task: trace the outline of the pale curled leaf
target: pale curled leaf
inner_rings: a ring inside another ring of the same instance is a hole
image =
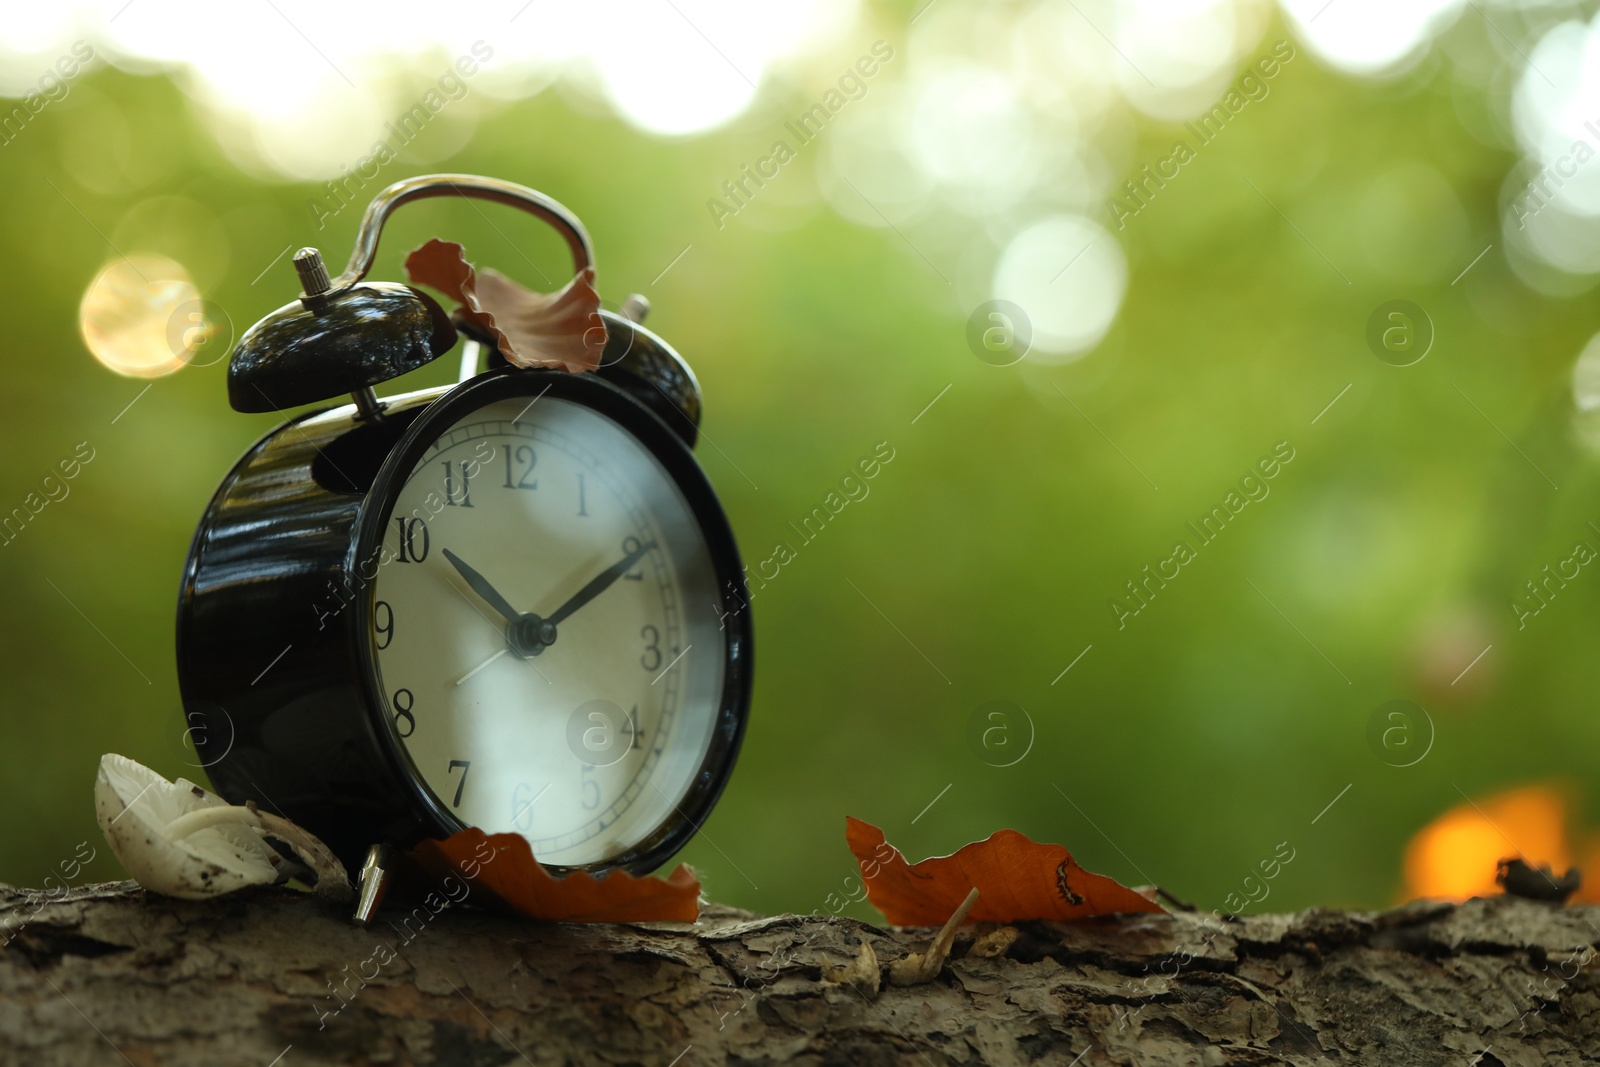
[[[351,892],[344,868],[321,841],[290,821],[244,806],[235,806],[183,778],[173,782],[127,757],[108,753],[101,758],[95,789],[97,820],[114,854],[139,884],[152,892],[187,899],[204,899],[255,886],[276,884],[301,871],[267,842],[270,836],[288,845],[302,861],[321,895],[344,900]]]
[[[502,355],[515,366],[560,368],[574,373],[598,368],[608,334],[599,313],[600,304],[593,268],[585,268],[556,294],[535,293],[487,267],[480,274],[466,258],[462,245],[433,238],[409,254],[404,264],[411,282],[435,288],[461,304],[460,317],[491,337]]]

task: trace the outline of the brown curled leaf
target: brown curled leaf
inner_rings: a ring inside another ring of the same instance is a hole
[[[578,870],[559,878],[535,860],[525,837],[511,833],[488,835],[478,828],[468,828],[444,840],[423,841],[409,855],[435,882],[452,873],[468,881],[475,901],[486,897],[510,911],[538,921],[580,923],[669,921],[693,922],[698,918],[700,884],[688,866],[680,865],[667,877],[637,877],[619,869],[597,877]]]
[[[859,862],[870,902],[895,926],[934,926],[943,924],[962,903],[972,889],[980,890],[980,898],[965,917],[966,922],[1011,922],[1030,919],[1069,920],[1123,912],[1165,912],[1159,905],[1108,877],[1083,870],[1064,846],[1034,842],[1015,830],[1002,829],[985,840],[964,846],[952,855],[909,864],[877,826],[847,816],[847,842]]]
[[[543,366],[577,372],[598,368],[608,333],[598,313],[600,304],[592,268],[585,268],[557,293],[547,295],[527,289],[486,267],[477,280],[477,299],[517,353],[507,358],[520,367]]]
[[[592,267],[584,269],[556,294],[544,294],[529,290],[487,267],[480,275],[467,259],[461,245],[434,237],[407,255],[405,266],[411,282],[438,290],[458,302],[460,318],[494,340],[495,347],[515,366],[563,369],[575,373],[598,368],[608,333],[598,313],[600,304]]]

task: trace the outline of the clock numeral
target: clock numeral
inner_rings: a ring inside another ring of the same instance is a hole
[[[470,483],[471,473],[475,473],[477,468],[476,462],[467,460],[454,464],[449,460],[441,461],[445,471],[444,487],[446,505],[472,507],[470,499]],[[459,468],[460,482],[458,499],[453,467]]]
[[[430,537],[425,521],[419,518],[400,517],[395,519],[399,532],[399,553],[398,558],[400,562],[423,562],[429,553]]]
[[[402,738],[410,737],[413,733],[416,725],[412,710],[414,703],[413,693],[408,689],[403,688],[396,691],[392,699],[392,704],[394,708],[394,723],[397,731]]]
[[[391,606],[386,602],[378,600],[374,608],[374,621],[375,631],[378,636],[376,646],[380,650],[386,649],[392,641],[394,628],[393,611]]]
[[[647,671],[653,672],[659,669],[662,663],[662,652],[659,646],[660,634],[658,628],[653,625],[645,625],[640,632],[640,636],[646,640],[646,646],[640,658],[641,666]]]
[[[599,807],[602,797],[601,787],[598,781],[588,776],[593,772],[594,766],[584,763],[581,767],[580,777],[582,796],[580,802],[583,808],[587,810],[593,810]]]
[[[579,502],[577,515],[580,517],[588,517],[588,513],[586,509],[586,494],[585,477],[584,473],[580,472],[577,474],[578,484],[578,490]]]
[[[461,803],[462,795],[471,764],[471,760],[450,760],[447,775],[454,772],[458,766],[462,771],[462,776],[458,783],[452,803],[453,807],[459,808]]]
[[[537,479],[529,480],[537,462],[537,455],[530,445],[520,445],[513,449],[509,447],[505,449],[506,473],[505,488],[524,489],[537,489]],[[513,450],[515,454],[515,462],[524,465],[519,476],[513,479]]]
[[[641,742],[642,732],[639,727],[638,720],[638,707],[636,703],[629,713],[632,737],[631,749],[637,750],[641,748]]]
[[[624,556],[630,555],[639,549],[642,543],[637,537],[631,536],[624,539],[622,549]],[[642,581],[644,576],[642,567],[623,576],[627,580]]]
[[[538,797],[534,792],[530,783],[521,782],[514,787],[512,795],[512,823],[514,828],[520,831],[531,831],[533,823],[533,807]]]

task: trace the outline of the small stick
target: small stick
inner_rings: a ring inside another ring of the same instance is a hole
[[[890,965],[890,979],[892,984],[901,985],[917,984],[929,981],[938,975],[952,947],[956,930],[963,922],[978,898],[980,892],[974,886],[936,936],[926,953],[912,953]]]
[[[1154,891],[1158,897],[1164,899],[1176,909],[1185,912],[1193,912],[1197,910],[1195,905],[1178,898],[1160,886],[1154,886]]]

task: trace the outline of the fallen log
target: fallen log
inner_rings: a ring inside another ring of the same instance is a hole
[[[962,927],[945,966],[920,985],[860,981],[864,958],[883,968],[929,946],[933,930],[894,930],[849,918],[794,915],[763,917],[709,904],[697,924],[540,925],[465,908],[389,908],[366,930],[326,903],[289,890],[261,890],[199,903],[160,898],[126,881],[46,893],[0,887],[0,1063],[38,1065],[230,1065],[417,1064],[474,1067],[507,1064],[679,1065],[850,1064],[1127,1065],[1344,1064],[1516,1066],[1594,1063],[1600,1055],[1600,987],[1595,978],[1600,910],[1503,897],[1452,905],[1419,902],[1379,914],[1328,910],[1227,919],[1208,914],[1140,915],[1079,922]]]

